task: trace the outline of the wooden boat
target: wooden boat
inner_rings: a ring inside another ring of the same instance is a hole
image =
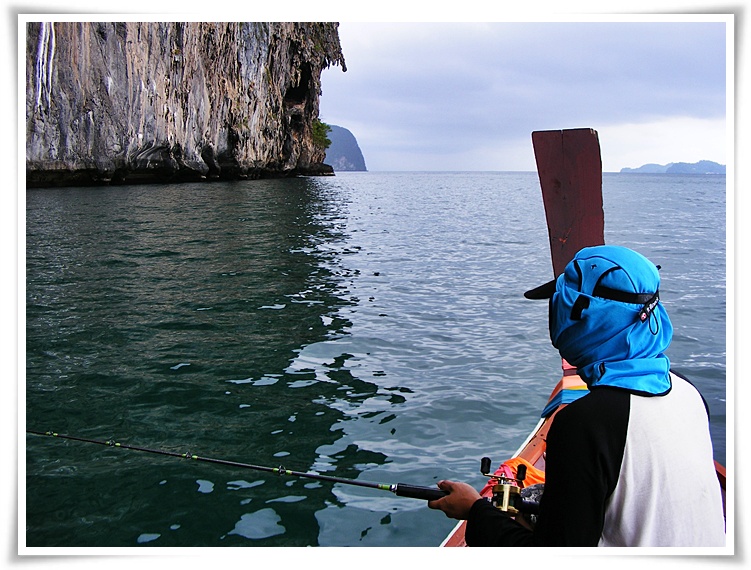
[[[602,206],[602,170],[598,134],[592,129],[573,129],[569,130],[532,132],[532,137],[546,214],[554,275],[558,276],[579,250],[584,247],[604,244],[604,218]],[[544,480],[546,437],[558,411],[588,392],[585,384],[571,365],[562,359],[562,376],[552,392],[536,426],[514,455],[498,467],[480,492],[483,497],[491,498],[500,477],[514,477],[515,466],[522,464],[534,470],[540,480]],[[460,521],[442,543],[442,547],[466,547],[465,536],[466,521]],[[726,471],[724,466],[715,461],[715,469],[722,489],[723,509],[725,509]],[[517,519],[524,523],[524,515],[517,515]],[[519,486],[530,484],[526,481]]]

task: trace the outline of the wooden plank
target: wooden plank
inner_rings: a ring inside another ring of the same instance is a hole
[[[537,131],[531,133],[547,221],[554,277],[562,273],[566,265],[582,247],[604,244],[604,217],[602,197],[602,168],[598,133],[592,129],[577,129]]]

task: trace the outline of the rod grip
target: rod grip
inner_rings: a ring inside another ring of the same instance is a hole
[[[394,492],[398,496],[419,499],[428,500],[428,501],[440,499],[448,494],[446,491],[433,487],[425,487],[399,483],[395,485]]]

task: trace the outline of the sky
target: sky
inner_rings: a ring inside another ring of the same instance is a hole
[[[732,152],[732,106],[728,115],[726,79],[733,80],[733,68],[727,69],[728,18],[713,16],[688,17],[678,14],[667,21],[665,17],[605,18],[540,22],[340,22],[339,35],[348,71],[334,65],[323,72],[319,115],[324,122],[348,128],[357,138],[369,171],[410,170],[535,170],[531,131],[589,127],[599,132],[604,172],[651,163],[714,161],[726,165]]]

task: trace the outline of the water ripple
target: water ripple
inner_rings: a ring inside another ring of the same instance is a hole
[[[535,173],[343,173],[335,177],[170,186],[35,190],[27,193],[26,426],[261,465],[277,466],[369,481],[431,485],[445,477],[481,485],[478,460],[487,454],[497,461],[512,453],[534,425],[560,372],[560,360],[547,338],[547,306],[523,299],[522,292],[551,278],[545,219]],[[120,450],[27,437],[26,537],[28,546],[182,546],[437,545],[453,524],[416,501],[362,488],[150,456]],[[724,461],[726,391],[724,178],[605,175],[606,241],[634,246],[662,266],[663,295],[676,331],[669,356],[701,389],[710,406],[716,455]],[[645,211],[644,196],[661,197]]]

